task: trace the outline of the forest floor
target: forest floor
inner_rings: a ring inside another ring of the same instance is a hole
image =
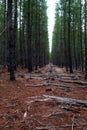
[[[0,130],[87,130],[87,83],[84,78],[84,74],[83,74],[79,71],[72,74],[66,73],[64,68],[59,68],[51,64],[47,65],[47,66],[32,72],[33,73],[28,73],[27,70],[23,70],[19,69],[16,73],[16,81],[11,82],[9,79],[9,75],[7,71],[7,70],[4,69],[0,74]]]

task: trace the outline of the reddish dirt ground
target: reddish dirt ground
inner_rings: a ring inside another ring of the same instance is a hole
[[[3,70],[0,74],[0,130],[87,130],[87,108],[86,106],[78,105],[73,105],[61,103],[57,101],[53,98],[54,99],[48,98],[46,98],[45,95],[49,95],[59,97],[69,98],[87,101],[87,85],[73,82],[75,81],[79,81],[86,82],[84,79],[84,75],[79,72],[74,72],[74,74],[65,73],[65,69],[55,67],[54,65],[53,69],[51,74],[51,71],[49,65],[37,71],[34,71],[30,74],[27,73],[27,70],[23,70],[19,69],[16,73],[16,81],[11,82],[9,79],[9,75],[7,71]],[[61,88],[54,86],[55,83],[60,85],[64,85],[70,88],[71,89]],[[61,80],[66,80],[73,81],[72,83],[68,82],[64,82]],[[52,85],[47,85],[46,87],[46,83],[52,83]],[[38,86],[33,86],[36,85]]]

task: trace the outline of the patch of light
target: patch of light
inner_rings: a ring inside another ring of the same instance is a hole
[[[55,5],[57,0],[47,0],[47,4],[48,8],[47,12],[48,18],[48,27],[49,41],[49,47],[51,53],[52,43],[52,33],[54,28],[55,16]]]

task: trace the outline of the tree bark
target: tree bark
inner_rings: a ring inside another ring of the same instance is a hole
[[[69,63],[70,73],[73,73],[72,63],[72,59],[71,46],[71,2],[70,1],[72,0],[69,0],[69,1],[68,5],[69,3],[68,7],[69,5],[68,14],[68,45],[69,59]]]
[[[31,0],[28,0],[28,13],[27,26],[28,31],[27,34],[27,48],[28,62],[28,71],[31,72],[32,70],[32,50],[31,52],[32,44],[31,46],[32,42],[31,40],[32,36],[32,32],[31,19],[31,14],[30,16],[31,12],[30,14],[31,10]]]
[[[14,37],[14,29],[13,24],[13,20],[12,16],[13,18],[12,9],[12,5],[13,1],[12,0],[8,0],[8,17],[9,31],[8,39],[9,49],[9,66],[10,76],[10,80],[15,80],[15,74],[14,70],[15,58],[15,50]]]
[[[85,17],[85,24],[84,28],[85,32],[85,40],[84,38],[85,44],[85,77],[87,80],[87,4],[86,0],[85,1],[85,13],[84,11]]]

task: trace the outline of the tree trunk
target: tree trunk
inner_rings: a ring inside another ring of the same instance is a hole
[[[15,50],[15,54],[16,52],[15,57],[15,69],[16,71],[17,59],[17,54],[16,56],[17,52],[16,54],[17,50],[16,51],[17,47],[17,15],[18,17],[17,10],[17,0],[15,0],[15,4],[14,2],[15,6],[14,19],[14,38]]]
[[[36,1],[36,8],[35,21],[36,21],[35,24],[35,70],[37,70],[38,62],[38,42],[37,44],[38,40],[38,33],[37,35],[38,31],[37,33],[38,28],[36,27],[38,27],[37,23],[38,25],[37,20],[37,8],[38,4],[37,6],[37,0]]]
[[[22,21],[23,23],[22,18],[23,20],[22,15],[22,0],[20,0],[20,65],[23,70],[23,47],[22,34]]]
[[[31,42],[32,33],[31,20],[31,14],[30,16],[31,12],[30,14],[31,8],[31,0],[28,0],[28,10],[29,8],[28,13],[27,27],[28,31],[27,36],[28,34],[27,39],[28,37],[27,42],[27,47],[28,61],[28,71],[31,72],[32,70],[32,55],[31,52],[32,54],[31,49],[32,40]]]
[[[80,1],[80,41],[81,53],[80,51],[81,55],[81,68],[83,72],[83,51],[82,48],[83,50],[82,45],[82,16],[81,18],[82,14],[82,7],[81,0]]]
[[[15,74],[14,70],[15,56],[15,50],[14,37],[14,31],[13,27],[14,29],[13,24],[13,20],[12,16],[13,18],[12,9],[12,0],[8,0],[8,17],[9,31],[8,39],[9,49],[9,66],[10,76],[10,80],[15,80]]]
[[[64,51],[65,55],[64,59],[67,59],[65,61],[66,71],[68,71],[68,55],[67,50],[66,37],[66,4],[64,7]],[[66,2],[66,1],[65,0],[65,2]]]
[[[85,41],[84,39],[85,43],[85,77],[87,80],[87,7],[86,3],[87,5],[86,0],[85,1],[85,28],[84,26],[85,34]]]
[[[75,42],[76,37],[74,36],[76,36],[75,25],[75,17],[73,13],[73,42],[74,48],[73,46],[74,59],[75,68],[77,71],[77,61],[76,48],[76,40]]]
[[[68,45],[69,59],[69,63],[70,73],[73,73],[72,63],[72,59],[71,46],[71,2],[70,1],[72,0],[69,0],[69,4],[68,15]]]

